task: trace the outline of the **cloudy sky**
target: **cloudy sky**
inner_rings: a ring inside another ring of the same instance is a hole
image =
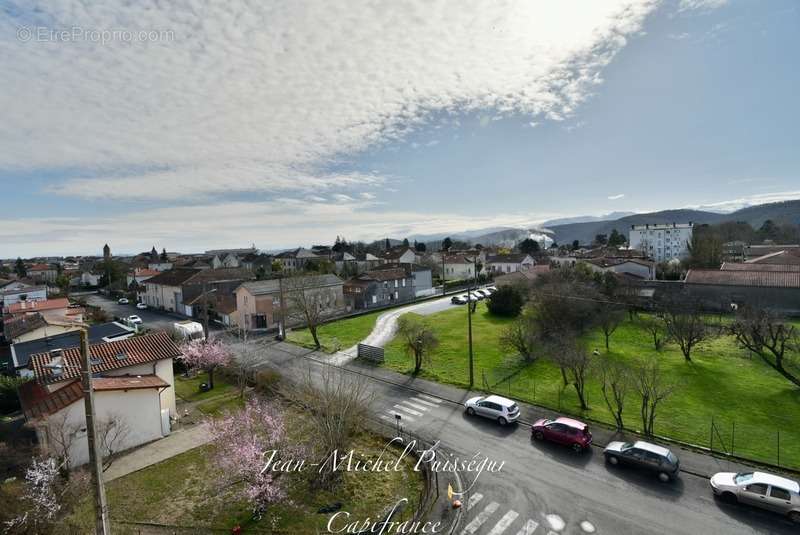
[[[0,255],[93,254],[107,241],[118,253],[165,247],[182,252],[254,244],[265,249],[332,241],[337,234],[360,239],[533,223],[558,217],[693,206],[731,207],[738,204],[800,197],[798,136],[800,80],[800,7],[795,0],[645,0],[473,1],[376,1],[116,0],[88,3],[78,0],[0,0]]]

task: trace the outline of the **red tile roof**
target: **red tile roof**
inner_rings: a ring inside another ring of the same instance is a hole
[[[69,305],[69,300],[66,298],[57,298],[38,301],[21,301],[6,307],[6,312],[9,314],[14,314],[22,312],[28,312],[59,309],[60,308],[67,308]]]
[[[166,332],[157,333],[133,337],[128,339],[93,345],[90,346],[90,355],[94,361],[92,365],[92,372],[97,373],[179,356],[181,352]],[[62,351],[62,355],[65,365],[60,374],[56,375],[46,366],[54,356],[53,352],[36,354],[31,356],[31,366],[38,381],[44,383],[50,383],[80,377],[80,347],[74,347]]]
[[[28,419],[35,419],[45,416],[54,414],[64,408],[79,400],[83,397],[82,387],[80,381],[74,380],[65,386],[54,392],[50,392],[47,388],[35,381],[29,381],[20,386],[18,390],[21,404],[24,413]]]
[[[130,390],[168,387],[171,385],[156,375],[140,375],[138,376],[95,377],[92,381],[93,391]]]
[[[730,286],[764,287],[783,288],[800,288],[800,272],[751,271],[738,271],[704,270],[693,269],[688,271],[685,281],[686,284],[700,284]]]

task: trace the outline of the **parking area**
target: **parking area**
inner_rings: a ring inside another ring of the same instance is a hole
[[[171,328],[174,322],[182,320],[186,318],[177,314],[168,312],[149,309],[142,310],[138,310],[133,302],[126,305],[118,303],[116,299],[109,298],[100,294],[92,294],[85,297],[88,304],[99,307],[113,317],[125,318],[131,315],[137,315],[141,318],[143,322],[142,326],[149,329],[164,330]]]

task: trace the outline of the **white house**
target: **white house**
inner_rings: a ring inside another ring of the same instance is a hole
[[[174,379],[172,369],[173,359],[181,353],[166,333],[159,332],[154,334],[90,346],[97,427],[104,455],[132,448],[165,436],[170,433],[170,417],[176,418]],[[30,357],[35,379],[22,385],[19,391],[23,412],[35,431],[44,454],[59,455],[60,445],[65,443],[71,467],[88,463],[88,449],[83,398],[80,376],[80,348],[70,348],[37,354]]]
[[[640,251],[657,262],[663,262],[676,258],[683,259],[689,255],[689,245],[692,238],[693,222],[685,223],[657,224],[633,225],[629,233],[629,240],[630,248]]]
[[[24,287],[18,287],[14,289],[8,289],[0,293],[0,300],[3,308],[13,305],[22,301],[42,301],[47,299],[47,286],[26,286]]]
[[[174,312],[184,313],[183,292],[182,285],[188,280],[199,273],[199,270],[193,269],[175,269],[163,272],[144,281],[145,291],[139,294],[139,299],[151,308],[161,309]]]
[[[522,270],[527,270],[535,265],[535,261],[530,255],[523,253],[511,254],[496,255],[487,257],[486,262],[487,270],[492,273],[501,274],[506,273],[510,273]]]
[[[448,280],[456,280],[469,279],[475,277],[475,263],[472,258],[465,257],[464,255],[445,255],[443,261],[444,277]]]

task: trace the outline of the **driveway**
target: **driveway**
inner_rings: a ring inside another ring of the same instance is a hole
[[[360,343],[377,347],[383,347],[393,339],[397,331],[397,324],[400,316],[409,312],[425,315],[433,314],[450,308],[460,306],[451,304],[451,295],[440,298],[390,310],[378,316],[373,331]],[[343,365],[349,363],[357,357],[357,344],[347,349],[338,352],[330,357],[330,362],[336,365]]]
[[[446,385],[441,385],[380,369],[347,366],[344,373],[358,373],[369,383],[376,400],[372,406],[373,416],[393,426],[399,413],[402,427],[429,441],[440,440],[443,447],[464,460],[485,458],[504,463],[499,472],[461,473],[466,488],[473,485],[463,499],[465,510],[457,533],[468,535],[554,535],[594,533],[608,535],[637,534],[710,534],[797,533],[797,528],[781,517],[755,509],[726,505],[714,499],[706,478],[683,472],[676,482],[665,484],[648,474],[606,466],[600,447],[580,455],[558,446],[531,442],[529,425],[499,427],[495,422],[466,416],[461,403],[474,393]],[[272,343],[261,347],[262,365],[292,376],[317,375],[328,362],[327,356],[287,344]],[[677,454],[698,473],[708,474],[722,467],[735,471],[747,468],[693,452],[676,450]],[[538,409],[526,405],[522,413]]]

